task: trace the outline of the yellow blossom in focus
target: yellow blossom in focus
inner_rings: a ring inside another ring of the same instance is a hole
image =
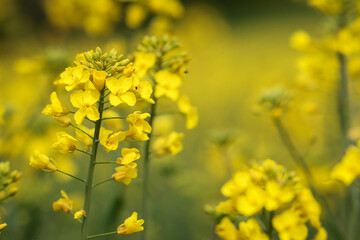
[[[142,113],[139,111],[135,111],[134,113],[127,115],[129,116],[125,119],[130,125],[130,129],[126,132],[126,136],[134,138],[136,140],[141,141],[145,141],[149,139],[147,133],[150,133],[152,129],[148,122],[144,119],[151,117],[149,113]]]
[[[305,224],[302,220],[300,214],[292,209],[289,209],[274,217],[272,221],[272,224],[279,234],[280,240],[305,240],[308,234],[308,232],[307,228]]]
[[[54,84],[61,84],[66,85],[65,88],[68,91],[75,89],[83,88],[86,82],[90,81],[90,72],[82,66],[81,65],[79,66],[66,68],[64,72],[60,74],[61,79],[57,81],[54,82]]]
[[[69,113],[69,109],[68,108],[65,104],[61,103],[57,96],[56,92],[52,92],[50,96],[50,98],[51,104],[49,104],[43,109],[42,113],[48,116],[60,117],[68,114]]]
[[[137,52],[135,55],[134,66],[136,75],[140,78],[144,77],[147,74],[148,70],[154,66],[156,61],[156,56],[152,53]]]
[[[30,158],[30,160],[29,165],[35,168],[40,169],[47,172],[55,172],[57,169],[54,160],[45,155],[38,152],[39,151],[34,151]]]
[[[74,217],[72,218],[76,219],[80,219],[87,214],[85,212],[84,210],[80,210],[74,213]]]
[[[127,185],[131,183],[132,179],[136,178],[137,176],[137,167],[136,169],[137,164],[135,163],[131,163],[126,165],[125,165],[115,168],[116,171],[117,172],[112,175],[112,179],[116,182],[120,182],[121,181],[125,184]]]
[[[141,25],[147,16],[147,12],[146,8],[142,5],[141,4],[133,3],[128,6],[126,10],[125,21],[127,26],[132,29],[137,28]]]
[[[73,137],[65,132],[58,132],[57,135],[57,139],[58,141],[52,145],[52,148],[60,152],[61,153],[71,153],[75,151],[76,149],[76,145],[78,141]]]
[[[175,155],[181,151],[183,147],[182,142],[183,137],[184,139],[184,134],[182,133],[172,132],[166,137],[161,137],[157,139],[154,143],[153,148],[157,155],[161,156],[163,155],[170,154]]]
[[[70,95],[70,99],[73,106],[80,109],[74,114],[74,118],[77,125],[81,124],[86,115],[90,120],[91,120],[95,121],[99,119],[99,113],[95,105],[98,100],[100,96],[99,92],[96,90],[86,90],[84,91],[80,90],[75,92]]]
[[[145,222],[144,221],[143,219],[137,220],[137,212],[133,212],[133,213],[130,217],[125,220],[123,224],[120,225],[117,229],[117,234],[124,235],[128,235],[132,234],[136,232],[143,231],[144,227],[141,225]]]
[[[122,148],[121,152],[122,158],[118,158],[116,162],[120,165],[127,165],[139,159],[140,158],[140,154],[138,149],[134,148]]]
[[[136,97],[134,93],[129,91],[131,88],[133,84],[134,78],[132,77],[125,77],[123,76],[118,79],[114,77],[109,78],[106,80],[106,84],[109,89],[111,92],[109,96],[109,100],[112,106],[117,106],[124,103],[130,106],[134,106],[136,103]]]
[[[124,140],[126,136],[125,132],[120,131],[115,133],[114,133],[108,137],[109,136],[105,136],[100,140],[100,144],[103,145],[104,148],[106,152],[113,151],[117,149],[118,147],[118,142],[119,142]]]
[[[190,102],[189,98],[185,95],[184,95],[180,97],[178,101],[178,107],[180,112],[186,116],[186,127],[187,129],[191,129],[197,126],[198,122],[198,116],[196,107],[193,107]]]
[[[360,150],[359,148],[354,146],[350,146],[347,150],[345,155],[340,163],[336,164],[331,173],[331,178],[334,180],[340,181],[341,182],[347,186],[349,186],[356,178],[360,176]]]
[[[65,191],[61,190],[60,192],[62,197],[55,202],[53,202],[53,209],[55,212],[61,210],[66,213],[70,213],[71,212],[73,207],[73,203],[69,198]]]
[[[155,94],[154,94],[156,98],[161,98],[159,97],[165,96],[171,99],[171,100],[176,101],[179,95],[179,91],[178,89],[180,86],[182,81],[180,76],[167,70],[160,70],[155,74],[156,86],[155,90]]]
[[[135,93],[138,99],[141,99],[152,104],[156,103],[154,101],[151,97],[153,90],[152,86],[149,81],[143,80],[145,81],[140,81],[135,87]]]
[[[93,73],[93,83],[98,91],[101,91],[103,89],[107,75],[106,71],[96,71],[96,69]]]

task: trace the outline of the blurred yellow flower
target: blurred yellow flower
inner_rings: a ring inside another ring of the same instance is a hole
[[[76,219],[80,219],[87,214],[85,212],[83,209],[80,210],[74,213],[74,217],[72,218]]]
[[[331,178],[335,180],[337,180],[348,186],[358,177],[360,176],[360,150],[359,148],[354,146],[350,146],[347,150],[345,155],[342,159],[340,163],[336,164],[331,173]]]
[[[137,52],[135,55],[134,66],[136,75],[140,78],[144,77],[147,74],[148,70],[154,66],[156,62],[156,56],[152,53]]]
[[[221,239],[226,240],[237,240],[238,238],[238,232],[236,228],[233,224],[228,217],[224,217],[219,224],[217,224],[215,228],[215,232]]]
[[[198,122],[198,116],[196,107],[192,106],[189,99],[186,95],[184,95],[180,97],[178,101],[178,107],[180,112],[186,116],[186,127],[187,129],[191,129],[197,126]]]
[[[43,154],[42,154],[35,150],[31,156],[30,155],[30,160],[29,165],[35,168],[40,169],[47,172],[55,172],[57,169],[54,160]]]
[[[248,187],[244,194],[240,195],[236,198],[236,206],[235,204],[236,209],[241,215],[250,216],[251,216],[255,214],[261,210],[264,206],[265,202],[265,195],[266,197],[264,190],[259,187],[255,185],[253,185]]]
[[[137,28],[141,25],[146,18],[147,16],[147,12],[146,8],[142,5],[137,3],[133,3],[128,6],[126,10],[125,21],[126,25],[130,28],[132,29]]]
[[[239,223],[239,240],[245,240],[249,239],[256,240],[269,240],[269,238],[266,234],[261,231],[261,228],[257,221],[254,219],[252,218],[247,221],[248,222],[243,221]]]
[[[75,138],[65,132],[58,132],[57,135],[57,139],[58,141],[52,145],[52,148],[60,152],[61,153],[71,153],[75,151],[76,149],[76,145],[78,142]]]
[[[155,153],[159,156],[170,154],[175,155],[181,151],[183,147],[182,142],[183,137],[184,139],[184,135],[183,133],[171,132],[168,136],[164,137],[160,137],[154,142],[153,147],[152,147]]]
[[[298,30],[291,36],[290,43],[291,47],[298,50],[303,51],[307,51],[312,46],[312,42],[311,38],[308,33],[302,30]]]
[[[53,202],[53,209],[55,212],[61,210],[66,213],[70,213],[71,212],[73,207],[73,203],[69,198],[65,191],[61,190],[60,192],[62,197],[55,202]]]
[[[303,222],[299,213],[292,209],[289,209],[274,217],[272,221],[272,223],[274,227],[277,231],[279,235],[280,240],[288,240],[292,239],[301,240],[305,240],[308,234],[308,230],[304,222]]]
[[[158,98],[165,96],[169,98],[174,101],[176,101],[179,95],[179,91],[178,89],[180,86],[182,81],[180,76],[167,70],[159,70],[155,75],[156,84],[155,93],[155,97]]]
[[[120,225],[117,229],[117,234],[124,235],[128,235],[132,234],[136,232],[143,231],[144,227],[141,225],[145,222],[144,221],[143,219],[137,220],[137,212],[133,212],[133,213],[130,217],[125,220],[123,224]]]
[[[3,223],[1,224],[0,225],[0,233],[7,227],[7,223]]]
[[[81,124],[86,115],[90,120],[91,120],[95,121],[99,119],[100,116],[98,111],[95,105],[98,100],[100,96],[99,92],[97,90],[93,90],[89,89],[91,90],[84,90],[86,91],[79,90],[75,92],[70,95],[70,99],[73,106],[80,109],[74,114],[74,118],[77,125]]]

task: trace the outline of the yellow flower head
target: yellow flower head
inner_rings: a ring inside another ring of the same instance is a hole
[[[121,104],[126,104],[130,106],[134,106],[136,103],[136,97],[134,93],[129,91],[133,85],[134,79],[133,77],[127,77],[123,76],[118,79],[114,77],[109,78],[106,80],[106,84],[109,89],[111,92],[109,96],[109,100],[112,106],[117,106]]]
[[[60,74],[61,79],[55,82],[55,84],[62,84],[66,85],[65,88],[68,92],[74,89],[81,89],[84,87],[85,83],[89,81],[90,79],[90,74],[89,70],[85,69],[84,66],[80,65],[80,66],[66,68],[64,72]]]
[[[162,155],[170,154],[175,155],[181,151],[183,147],[182,142],[183,137],[184,139],[184,134],[182,133],[172,132],[166,137],[161,137],[157,139],[154,143],[153,148],[157,155],[161,156]]]
[[[245,193],[243,195],[239,195],[236,199],[236,206],[235,204],[236,209],[239,214],[247,216],[251,216],[255,214],[260,211],[264,207],[265,201],[265,193],[263,189],[256,185],[251,185],[253,186],[249,186]]]
[[[150,133],[152,129],[148,122],[145,119],[151,116],[150,115],[149,113],[142,113],[139,111],[135,111],[134,113],[127,115],[129,116],[125,119],[129,124],[130,129],[126,132],[126,136],[134,138],[136,140],[141,141],[145,141],[149,139],[147,133]]]
[[[116,172],[116,173],[113,174],[112,177],[115,182],[119,182],[121,181],[127,185],[131,183],[131,180],[137,177],[137,167],[136,169],[137,164],[135,163],[130,163],[130,164],[122,166],[115,168]]]
[[[72,211],[73,207],[73,203],[69,198],[65,191],[62,190],[60,191],[62,198],[58,199],[57,201],[53,203],[53,209],[55,212],[61,210],[66,213],[70,213]]]
[[[118,132],[113,134],[108,137],[109,136],[105,136],[101,139],[100,144],[103,145],[104,148],[106,152],[113,151],[117,149],[118,147],[118,142],[124,140],[126,136],[125,132],[120,131]]]
[[[167,70],[159,70],[155,75],[156,84],[155,93],[155,97],[158,98],[165,96],[169,98],[174,101],[176,101],[179,95],[179,90],[177,89],[181,86],[182,81],[180,76]]]
[[[86,115],[90,120],[91,120],[95,121],[99,119],[99,113],[95,105],[98,100],[100,96],[99,92],[96,90],[89,89],[84,91],[80,90],[75,92],[70,95],[70,99],[73,106],[80,109],[74,114],[74,117],[76,124],[81,124]]]
[[[105,84],[105,80],[107,76],[107,72],[105,71],[96,71],[96,69],[93,73],[92,78],[93,76],[93,83],[95,86],[97,90],[101,91],[103,88]]]
[[[58,141],[52,145],[52,148],[60,152],[61,153],[71,153],[75,151],[76,149],[76,145],[78,142],[75,138],[65,132],[58,132],[57,135],[57,139]]]
[[[136,75],[140,78],[144,77],[147,74],[148,70],[154,66],[156,61],[156,56],[152,53],[137,52],[135,56],[134,65]]]
[[[140,158],[140,154],[138,149],[134,148],[122,148],[121,152],[122,156],[122,158],[118,158],[116,162],[120,165],[127,165],[139,159]]]
[[[54,160],[45,155],[38,152],[39,151],[34,151],[30,158],[30,160],[29,165],[35,168],[40,169],[47,172],[55,172],[57,169]]]
[[[244,240],[248,239],[261,240],[269,240],[269,238],[266,234],[261,231],[261,228],[257,221],[254,219],[249,219],[247,222],[243,221],[239,223],[239,239]]]
[[[292,209],[289,209],[274,217],[272,221],[272,223],[274,227],[277,231],[281,240],[290,239],[305,240],[308,234],[308,230],[304,222],[303,222],[299,213]]]
[[[143,219],[137,220],[137,212],[134,212],[130,217],[125,220],[123,224],[120,225],[117,229],[117,234],[124,235],[128,235],[132,234],[136,232],[143,231],[144,227],[141,225],[145,222],[144,221]]]
[[[350,146],[347,150],[346,154],[345,155],[340,163],[336,164],[331,173],[331,178],[339,181],[347,186],[349,186],[354,180],[360,176],[360,150],[359,148],[354,146]]]
[[[233,224],[228,217],[224,217],[218,225],[217,224],[215,228],[215,232],[221,239],[226,240],[237,240],[238,238],[238,232],[236,228]]]
[[[43,109],[42,113],[45,115],[49,116],[60,117],[68,114],[69,113],[69,109],[68,108],[65,104],[61,103],[57,96],[56,92],[52,92],[50,96],[50,98],[51,104],[49,104]]]
[[[180,112],[186,116],[186,127],[187,129],[191,129],[197,126],[198,122],[198,116],[196,107],[193,107],[190,102],[189,98],[185,95],[184,95],[180,97],[178,101],[178,107]]]
[[[72,218],[76,219],[80,219],[87,214],[85,212],[83,209],[80,210],[74,213],[74,217]]]

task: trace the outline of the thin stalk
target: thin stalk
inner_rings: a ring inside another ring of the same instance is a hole
[[[348,137],[348,132],[350,125],[349,101],[348,85],[347,64],[347,60],[345,55],[341,53],[337,53],[337,56],[340,67],[339,72],[340,77],[339,81],[337,101],[338,114],[341,133],[343,145],[343,152],[347,148],[350,143],[350,141]]]
[[[117,234],[117,231],[113,231],[113,232],[104,233],[90,236],[86,239],[89,239],[96,238],[105,236]]]
[[[97,152],[99,141],[99,137],[102,119],[103,109],[104,103],[103,105],[104,97],[104,90],[102,90],[100,94],[100,97],[98,109],[100,117],[99,118],[96,122],[95,125],[95,131],[93,140],[92,151],[92,156],[90,156],[89,166],[88,171],[87,181],[85,189],[84,202],[84,208],[83,208],[86,213],[86,215],[83,220],[82,226],[81,237],[82,240],[87,240],[88,238],[88,219],[90,215],[90,203],[91,199],[92,187],[94,173],[97,154]]]
[[[80,128],[72,124],[69,125],[71,126],[78,130],[82,132],[92,139],[94,140],[94,137],[89,134]]]
[[[86,151],[85,151],[78,149],[74,149],[77,151],[88,155],[92,156],[92,154]]]
[[[114,179],[111,178],[107,179],[93,185],[92,188],[94,188],[100,185],[113,180]]]
[[[269,219],[267,232],[270,240],[272,239],[273,228],[272,221],[273,218],[275,213],[276,212],[272,211],[270,212],[269,213]]]
[[[152,130],[149,136],[149,140],[145,143],[144,160],[143,184],[142,203],[143,214],[144,224],[144,229],[142,233],[142,240],[145,240],[146,238],[147,231],[149,218],[149,211],[148,207],[149,203],[149,182],[150,174],[149,176],[150,167],[150,163],[149,165],[150,159],[150,146],[152,138]],[[150,126],[154,125],[153,124],[153,121],[156,115],[157,101],[157,99],[154,99],[155,103],[151,105],[150,115],[151,115],[149,122]]]
[[[273,120],[274,124],[278,131],[280,137],[283,143],[289,152],[296,164],[302,168],[305,173],[311,190],[314,194],[315,198],[316,198],[320,201],[322,206],[324,207],[328,217],[326,218],[330,219],[330,223],[334,232],[333,233],[334,238],[337,239],[342,240],[343,233],[341,232],[337,218],[333,213],[327,201],[317,190],[314,183],[314,179],[312,174],[304,159],[300,153],[295,146],[288,132],[283,125],[280,119],[274,118]]]
[[[86,183],[86,181],[82,179],[70,174],[65,172],[58,169],[56,171],[63,174],[73,178],[82,182]]]

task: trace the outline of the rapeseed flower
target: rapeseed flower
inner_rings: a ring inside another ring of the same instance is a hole
[[[57,139],[58,141],[52,145],[52,148],[60,152],[61,153],[71,153],[75,151],[77,147],[76,148],[76,144],[79,142],[75,138],[65,132],[58,132],[57,135]]]
[[[122,148],[121,152],[122,158],[119,157],[116,162],[117,164],[122,165],[127,165],[139,159],[140,158],[140,154],[138,149],[134,148]]]
[[[118,182],[122,181],[123,183],[127,185],[131,183],[132,179],[136,178],[137,176],[137,164],[135,163],[128,163],[130,164],[125,165],[115,168],[116,171],[117,172],[112,175],[112,179],[116,182]]]
[[[349,186],[354,180],[360,176],[360,150],[359,148],[354,146],[350,146],[347,150],[345,155],[340,163],[336,164],[331,173],[331,178],[334,180],[340,181],[342,183],[347,186]]]
[[[58,199],[57,201],[53,203],[53,209],[55,212],[61,210],[66,213],[70,213],[72,211],[73,207],[73,203],[69,198],[65,191],[62,190],[60,191],[62,198]]]
[[[182,80],[180,76],[167,70],[159,70],[155,75],[155,80],[157,84],[156,83],[155,93],[154,93],[156,98],[161,98],[159,97],[165,96],[169,98],[174,101],[176,101],[179,95],[179,90],[177,89],[181,86]]]
[[[134,93],[129,91],[133,85],[134,79],[133,77],[127,77],[123,76],[118,79],[114,77],[109,78],[105,81],[107,86],[111,92],[109,96],[109,100],[112,106],[117,106],[124,103],[130,106],[134,106],[136,103],[136,97]]]
[[[86,91],[79,90],[75,92],[70,95],[70,99],[73,106],[80,109],[74,114],[74,118],[77,125],[81,124],[83,120],[86,116],[91,120],[95,121],[99,119],[99,113],[95,105],[98,100],[100,96],[99,92],[96,90],[89,89],[91,90],[84,90]]]
[[[141,225],[145,222],[144,221],[143,219],[137,220],[137,212],[133,212],[133,213],[130,217],[125,220],[123,224],[120,225],[117,229],[117,234],[122,235],[128,235],[132,234],[136,232],[143,231],[144,227]]]
[[[126,132],[126,136],[134,138],[135,140],[142,141],[147,141],[149,138],[147,134],[151,132],[152,128],[149,123],[144,120],[149,117],[150,117],[150,113],[142,113],[139,111],[135,111],[134,113],[127,115],[129,116],[125,119],[129,124],[130,129]]]
[[[50,98],[51,104],[49,104],[43,109],[42,113],[48,116],[61,117],[68,114],[69,112],[69,110],[67,106],[58,99],[56,92],[52,92],[50,96]]]
[[[43,154],[35,150],[31,156],[30,159],[29,165],[35,168],[40,169],[47,172],[55,172],[57,169],[54,160]]]

